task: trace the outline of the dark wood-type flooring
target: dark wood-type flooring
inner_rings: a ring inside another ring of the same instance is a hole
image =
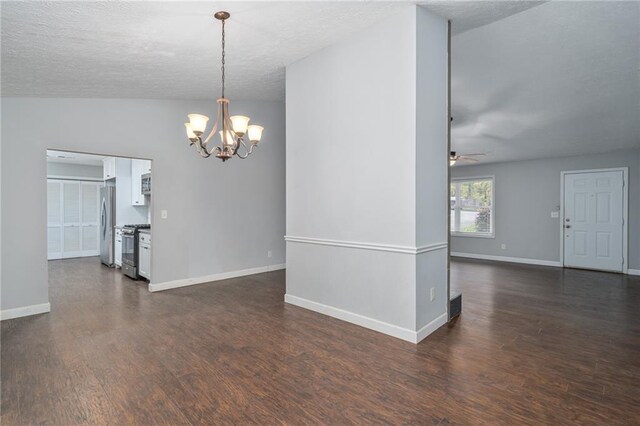
[[[229,423],[292,424],[599,424],[640,424],[640,279],[607,273],[463,260],[452,262],[452,288],[463,290],[463,314],[453,326],[444,326],[418,346],[284,303],[284,270],[151,294],[144,283],[136,283],[91,258],[49,262],[51,313],[2,322],[1,363],[1,420],[3,425],[48,424],[225,424]]]

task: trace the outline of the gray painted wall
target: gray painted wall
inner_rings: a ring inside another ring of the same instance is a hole
[[[495,239],[464,237],[452,237],[451,252],[457,252],[553,261],[560,261],[560,218],[551,218],[550,213],[560,204],[561,172],[565,171],[620,167],[629,167],[629,268],[640,269],[640,163],[640,150],[626,150],[603,154],[500,163],[472,166],[452,167],[452,178],[495,175]],[[503,243],[507,245],[507,250],[500,249]]]
[[[47,177],[57,177],[62,176],[80,178],[94,178],[103,179],[103,170],[102,166],[97,166],[67,163],[51,162],[47,161]]]
[[[428,321],[443,314],[446,308],[446,246],[442,247],[442,256],[432,251],[421,255],[370,249],[368,245],[414,247],[419,244],[446,243],[446,21],[419,7],[407,5],[405,9],[377,24],[287,67],[286,79],[287,137],[287,236],[306,239],[343,241],[359,247],[292,241],[287,242],[287,301],[293,297],[314,303],[316,311],[330,306],[333,316],[347,311],[353,323],[366,318],[367,326],[376,321],[414,332]],[[438,287],[436,301],[426,300],[421,287]],[[442,228],[435,231],[417,218],[420,214],[433,215],[435,226]],[[417,196],[418,187],[440,202],[428,202]],[[429,115],[428,120],[418,127],[416,113]],[[429,172],[433,156],[442,160]],[[426,178],[418,185],[417,174]],[[432,181],[430,174],[443,175]]]
[[[190,112],[201,112],[213,117],[215,113],[215,101],[167,101],[163,100],[2,98],[2,157],[1,161],[2,247],[12,249],[2,251],[2,310],[48,302],[46,227],[46,149],[67,150],[153,160],[153,186],[152,209],[154,232],[152,263],[153,282],[158,283],[285,262],[284,232],[285,228],[285,169],[284,105],[279,102],[231,102],[231,113],[248,115],[265,127],[264,138],[258,150],[247,160],[234,159],[224,164],[214,158],[202,159],[193,150],[186,139],[183,123]],[[30,196],[30,208],[24,209],[24,193]],[[167,220],[159,218],[162,209],[169,211]],[[24,137],[24,128],[29,128],[29,138]],[[267,250],[272,250],[273,258],[267,258]]]

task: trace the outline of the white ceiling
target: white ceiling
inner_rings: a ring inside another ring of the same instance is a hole
[[[2,7],[2,94],[8,96],[194,99],[216,99],[220,91],[220,25],[211,15],[218,10],[228,10],[232,15],[227,25],[227,94],[234,99],[284,100],[284,67],[380,20],[410,2],[123,2],[3,2]],[[444,16],[454,19],[454,31],[459,32],[500,19],[528,8],[541,2],[517,1],[513,2],[495,1],[458,2],[421,1]]]
[[[549,0],[541,1],[515,0],[477,0],[473,1],[457,0],[424,0],[417,3],[442,16],[452,20],[452,33],[454,36],[472,29],[492,23],[500,20],[546,2]]]
[[[103,159],[107,157],[97,155],[72,152],[65,151],[47,150],[47,161],[50,162],[72,164],[80,165],[103,166]]]
[[[640,146],[640,2],[561,2],[552,1],[486,26],[474,29],[454,37],[452,44],[452,148],[459,154],[483,152],[488,155],[479,158],[481,162],[491,162],[597,153]]]
[[[227,26],[227,94],[234,99],[284,100],[284,67],[308,55],[382,19],[408,3],[397,2],[2,2],[2,96],[199,99],[214,99],[219,96],[219,25],[210,14],[224,8],[233,14]],[[594,152],[637,146],[640,142],[639,2],[618,2],[442,1],[418,2],[453,21],[453,147],[458,153],[485,152],[482,162],[489,162]]]

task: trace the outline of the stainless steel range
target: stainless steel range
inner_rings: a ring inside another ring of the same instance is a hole
[[[122,229],[122,272],[131,278],[136,280],[140,278],[139,274],[138,261],[139,257],[138,234],[140,229],[149,229],[152,227],[148,224],[134,224],[132,225],[125,225]]]

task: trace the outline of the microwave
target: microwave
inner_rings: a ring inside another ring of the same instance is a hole
[[[147,174],[143,174],[141,177],[141,193],[144,195],[151,195],[151,175],[152,174],[148,173]]]

